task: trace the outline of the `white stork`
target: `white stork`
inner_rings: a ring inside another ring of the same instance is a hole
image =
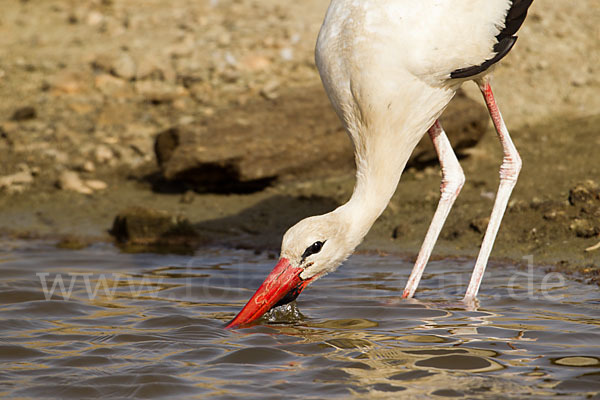
[[[403,295],[406,299],[413,296],[445,220],[465,181],[463,171],[438,119],[463,82],[473,80],[479,85],[505,154],[500,169],[500,183],[490,219],[464,300],[471,301],[476,297],[499,226],[521,167],[521,159],[510,137],[492,93],[488,77],[491,67],[508,53],[517,39],[515,35],[525,19],[531,0],[331,0],[316,46],[316,63],[328,96],[354,145],[357,172],[355,189],[348,202],[329,213],[304,219],[289,229],[283,238],[279,262],[244,308],[226,327],[231,328],[251,323],[272,308],[294,300],[307,285],[338,267],[354,250],[386,207],[395,190],[410,155],[423,135],[428,133],[438,154],[442,171],[441,198]]]

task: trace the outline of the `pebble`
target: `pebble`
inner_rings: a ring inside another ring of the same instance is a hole
[[[94,156],[97,162],[101,164],[104,164],[110,162],[114,157],[114,153],[108,146],[100,144],[102,145],[98,145],[94,151]]]
[[[0,190],[6,192],[10,194],[14,194],[23,192],[33,181],[33,175],[31,171],[27,165],[21,164],[19,166],[20,171],[13,174],[0,177]]]
[[[24,107],[18,108],[13,114],[11,118],[14,121],[23,121],[32,119],[36,118],[37,114],[36,110],[34,107],[30,106],[26,106]]]
[[[153,80],[151,81],[146,81],[136,82],[135,87],[138,93],[148,101],[160,103],[172,101],[179,97],[188,94],[184,87],[174,86],[162,81]]]
[[[271,80],[264,85],[261,90],[260,93],[262,96],[269,100],[274,100],[278,98],[279,96],[278,90],[280,86],[279,82],[275,80]]]
[[[54,95],[65,94],[73,94],[80,93],[83,89],[85,85],[84,80],[82,76],[76,72],[72,71],[63,71],[48,79],[48,80],[44,85],[46,89],[51,89]]]
[[[84,183],[76,172],[72,171],[63,171],[60,175],[57,184],[58,187],[63,190],[73,191],[79,193],[88,195],[93,193],[92,189],[86,185]]]
[[[86,21],[88,25],[92,26],[96,26],[104,22],[104,15],[101,13],[97,11],[91,11],[87,16]]]
[[[118,77],[113,76],[109,74],[99,74],[95,79],[95,87],[101,91],[105,95],[112,97],[124,97],[120,95],[125,93],[127,91],[126,82]]]
[[[289,61],[293,60],[294,56],[294,52],[292,48],[288,47],[281,49],[280,54],[281,58],[285,61]]]
[[[578,237],[586,238],[590,238],[600,233],[600,228],[596,227],[587,219],[575,219],[570,225],[570,229],[575,232]]]
[[[107,189],[108,186],[104,181],[91,179],[93,180],[85,180],[85,186],[93,190],[103,190]]]
[[[82,170],[85,172],[94,172],[95,170],[95,166],[93,162],[89,160],[88,160],[84,162],[82,166]]]
[[[271,65],[271,61],[267,57],[260,55],[254,54],[250,54],[252,55],[245,56],[242,60],[240,64],[241,69],[251,72],[254,72],[268,69]]]
[[[582,205],[588,203],[593,203],[600,200],[600,186],[595,182],[591,180],[588,180],[577,184],[572,188],[570,189],[569,196],[569,201],[571,205],[577,206]]]
[[[113,61],[112,65],[111,72],[118,77],[128,80],[135,78],[137,70],[136,68],[136,64],[132,56],[127,53],[122,53]]]

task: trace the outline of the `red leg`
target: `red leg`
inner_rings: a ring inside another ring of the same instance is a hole
[[[409,298],[413,296],[419,283],[434,246],[451,208],[455,201],[465,181],[465,176],[448,139],[439,121],[436,121],[433,126],[429,129],[428,133],[431,138],[439,158],[442,171],[441,196],[439,203],[412,271],[403,294],[402,298]]]
[[[490,219],[469,285],[466,292],[464,299],[468,301],[474,299],[477,295],[485,269],[488,260],[512,191],[517,181],[522,163],[521,159],[512,141],[494,98],[491,87],[488,80],[484,78],[479,84],[503,149],[504,156],[500,169],[500,183]]]

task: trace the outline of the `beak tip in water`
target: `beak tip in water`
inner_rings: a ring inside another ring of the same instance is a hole
[[[293,267],[287,258],[281,258],[276,266],[237,316],[226,325],[224,329],[233,329],[247,325],[257,320],[268,311],[276,306],[282,305],[292,301],[299,295],[302,290],[309,282],[304,280],[300,277],[303,269],[299,267]]]

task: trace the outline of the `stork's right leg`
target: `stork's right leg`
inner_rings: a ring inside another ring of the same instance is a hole
[[[413,296],[418,285],[437,239],[451,208],[464,184],[465,178],[463,171],[460,165],[448,139],[439,121],[436,121],[433,126],[429,129],[428,133],[436,149],[442,170],[441,197],[437,208],[408,281],[402,297],[409,298]]]

